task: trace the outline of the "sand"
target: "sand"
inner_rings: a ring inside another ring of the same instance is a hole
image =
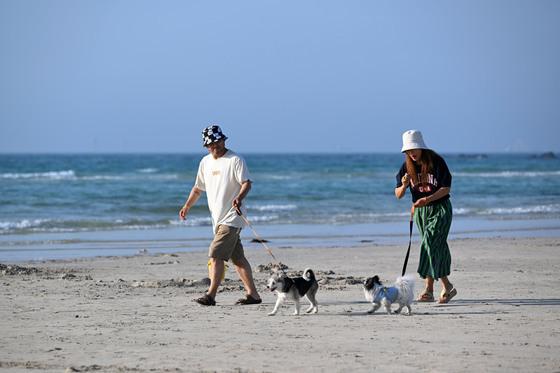
[[[453,259],[451,279],[460,294],[448,305],[414,303],[412,316],[377,313],[369,315],[359,282],[375,273],[390,284],[400,273],[405,249],[401,246],[375,246],[354,248],[299,249],[295,248],[275,249],[275,255],[294,272],[311,266],[321,282],[318,294],[319,314],[292,316],[293,304],[286,304],[275,317],[267,316],[275,301],[275,295],[265,291],[267,271],[257,272],[257,267],[272,261],[264,250],[247,250],[263,300],[262,305],[236,306],[234,301],[243,295],[237,276],[230,267],[215,307],[203,307],[191,301],[206,289],[206,253],[201,252],[123,257],[108,257],[35,263],[18,263],[20,267],[0,267],[0,371],[21,372],[72,372],[76,371],[131,372],[366,372],[374,370],[396,372],[461,372],[468,371],[511,372],[560,372],[560,238],[512,239],[455,239],[451,244]],[[413,248],[408,271],[414,273],[418,258],[418,248]],[[423,283],[418,279],[416,294],[420,292]]]

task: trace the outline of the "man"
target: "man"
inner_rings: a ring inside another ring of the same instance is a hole
[[[214,234],[214,238],[209,249],[211,282],[207,293],[194,301],[202,305],[211,306],[215,305],[215,297],[222,278],[225,262],[231,259],[247,293],[245,297],[238,300],[236,304],[258,304],[262,302],[254,283],[251,267],[245,256],[240,237],[241,230],[244,225],[243,220],[239,214],[243,212],[242,202],[252,187],[248,169],[244,159],[232,151],[226,148],[225,143],[226,137],[218,125],[211,125],[203,130],[203,146],[207,148],[209,153],[200,162],[196,180],[187,200],[179,213],[180,219],[185,220],[189,210],[197,202],[202,192],[206,192],[209,209],[211,213]]]

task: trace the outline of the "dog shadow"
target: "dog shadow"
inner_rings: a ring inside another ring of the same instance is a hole
[[[488,298],[486,299],[456,299],[449,303],[445,304],[437,305],[440,307],[447,307],[477,305],[492,305],[497,304],[504,305],[508,305],[520,307],[521,306],[560,306],[560,298],[540,298],[518,299],[512,298],[508,299],[492,298]]]
[[[502,309],[496,310],[459,310],[459,307],[463,307],[501,305],[505,305],[515,307],[542,306],[560,306],[560,298],[536,298],[518,299],[512,298],[508,299],[490,298],[486,299],[458,299],[446,304],[438,304],[437,302],[429,303],[422,303],[424,305],[430,305],[439,309],[445,308],[447,312],[433,312],[427,311],[423,306],[420,310],[417,306],[421,304],[417,302],[413,303],[413,314],[410,316],[419,315],[417,316],[432,315],[442,316],[449,315],[476,315],[503,314],[508,312]],[[376,315],[387,316],[386,312],[379,310],[373,314],[367,313],[367,307],[371,304],[366,301],[332,301],[320,303],[323,306],[339,306],[343,305],[352,306],[363,305],[365,310],[361,311],[351,310],[340,312],[334,312],[322,313],[323,316],[344,316],[351,317],[366,316],[370,317]]]

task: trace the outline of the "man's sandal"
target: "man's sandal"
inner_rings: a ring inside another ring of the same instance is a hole
[[[434,302],[434,298],[433,293],[426,290],[418,297],[417,302]]]
[[[213,297],[208,294],[205,294],[205,295],[197,299],[194,299],[194,301],[201,305],[208,306],[215,306],[216,304],[216,303]]]
[[[247,296],[238,300],[237,300],[236,304],[239,305],[243,305],[258,304],[262,303],[262,301],[261,299],[257,299],[249,295],[245,295]]]
[[[453,287],[449,292],[445,292],[445,290],[443,291],[438,300],[438,303],[441,304],[445,304],[449,302],[453,297],[457,295],[457,290]]]

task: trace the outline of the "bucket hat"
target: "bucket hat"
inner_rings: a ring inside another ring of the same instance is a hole
[[[218,125],[211,125],[207,127],[202,131],[203,145],[205,147],[213,143],[217,142],[221,140],[225,140],[228,138],[223,133],[221,129]]]
[[[402,136],[403,145],[401,151],[404,152],[408,150],[417,149],[430,149],[426,145],[423,139],[422,133],[417,130],[409,130],[404,132]]]

